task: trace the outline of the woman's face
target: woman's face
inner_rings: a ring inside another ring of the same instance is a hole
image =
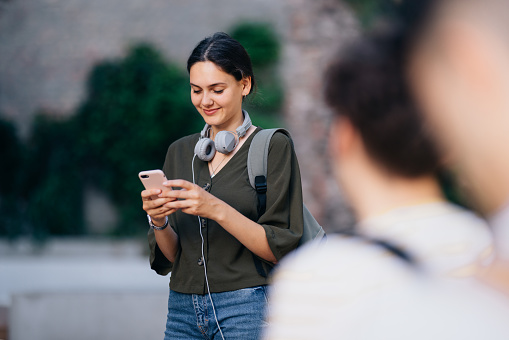
[[[239,81],[229,74],[223,71],[212,62],[207,61],[196,63],[190,68],[191,101],[207,124],[211,125],[216,132],[222,130],[234,131],[242,122],[243,118],[242,111],[242,97],[250,93],[251,83],[250,78],[245,78]]]

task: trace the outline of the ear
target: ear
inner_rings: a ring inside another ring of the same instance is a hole
[[[357,133],[349,119],[344,117],[335,118],[331,126],[330,133],[330,140],[329,145],[331,156],[336,159],[349,155],[352,151],[355,145],[355,141],[357,140]]]
[[[240,81],[242,86],[242,95],[243,97],[248,95],[251,91],[251,87],[252,85],[250,76],[246,76]]]

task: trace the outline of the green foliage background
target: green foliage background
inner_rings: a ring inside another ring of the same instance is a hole
[[[344,0],[354,11],[362,26],[367,29],[371,28],[374,23],[378,19],[382,17],[388,19],[392,19],[396,17],[400,14],[398,9],[402,2],[407,0]]]
[[[48,112],[39,112],[34,120],[30,137],[26,144],[20,141],[12,124],[0,118],[0,156],[4,165],[0,169],[0,236],[14,238],[20,235],[30,235],[38,241],[53,235],[83,235],[88,233],[84,212],[84,194],[89,187],[102,191],[113,202],[119,214],[119,221],[109,236],[128,236],[141,235],[146,232],[146,218],[141,206],[140,193],[143,188],[137,177],[138,171],[161,168],[167,148],[174,141],[186,135],[200,131],[204,122],[190,102],[188,76],[184,69],[166,61],[154,45],[143,43],[129,49],[125,58],[100,62],[90,71],[86,85],[86,98],[69,119],[55,118]],[[258,95],[245,104],[255,124],[265,127],[279,126],[279,112],[283,98],[283,92],[275,71],[280,49],[279,41],[271,27],[264,24],[248,23],[233,27],[232,33],[247,49],[251,56],[259,86]]]
[[[284,101],[284,91],[277,70],[277,63],[280,57],[280,51],[281,49],[279,39],[270,25],[262,23],[251,23],[247,22],[238,25],[231,29],[231,36],[242,44],[250,55],[257,84],[256,92],[247,98],[244,107],[249,112],[254,124],[265,128],[279,127],[283,125],[279,114]]]

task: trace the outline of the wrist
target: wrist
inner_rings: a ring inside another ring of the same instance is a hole
[[[152,218],[151,216],[151,220],[153,224],[157,227],[161,227],[165,224],[168,219],[167,217],[159,218]]]
[[[231,208],[231,207],[219,199],[218,202],[216,206],[215,205],[212,211],[214,211],[214,215],[212,219],[221,225],[222,225],[225,220],[227,219],[228,213],[228,209]]]
[[[158,220],[157,217],[154,221],[150,215],[147,215],[148,220],[149,224],[150,227],[155,230],[164,230],[168,225],[169,221],[167,216],[166,215],[164,219],[159,218]],[[162,223],[158,223],[161,221],[162,219]]]

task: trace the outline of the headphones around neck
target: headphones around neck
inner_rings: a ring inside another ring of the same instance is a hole
[[[214,140],[210,139],[210,135],[211,125],[206,124],[200,134],[200,138],[195,146],[194,152],[197,156],[197,157],[203,161],[210,161],[215,155],[216,151],[217,151],[223,154],[228,154],[234,150],[238,144],[241,138],[245,135],[252,124],[251,120],[247,111],[243,110],[244,120],[242,125],[237,128],[236,132],[228,131],[221,131],[217,133]]]

